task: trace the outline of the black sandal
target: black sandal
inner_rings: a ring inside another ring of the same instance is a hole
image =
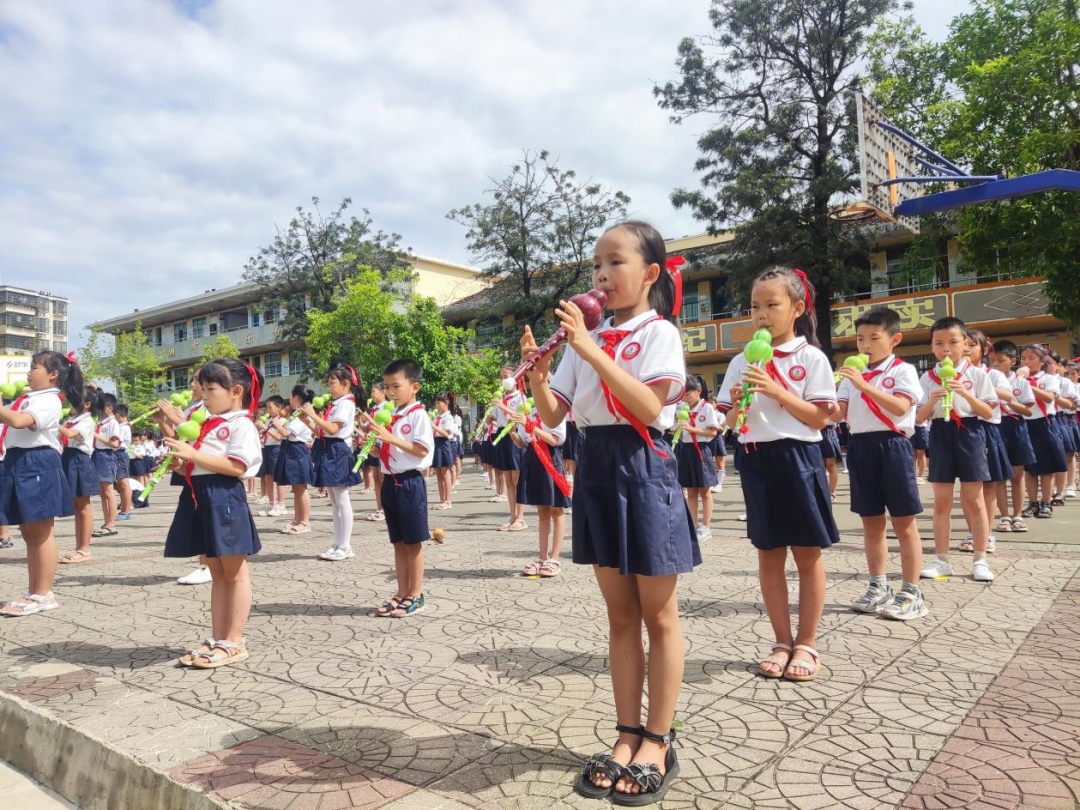
[[[612,795],[616,784],[625,774],[625,766],[615,761],[611,753],[601,752],[590,757],[578,779],[575,788],[579,794],[588,798],[599,799],[608,797]],[[620,733],[632,734],[640,736],[647,734],[643,726],[631,727],[617,724],[615,728]],[[609,787],[605,788],[597,786],[591,781],[594,775],[604,776],[610,779],[611,783]]]
[[[396,595],[378,608],[376,610],[373,615],[382,618],[390,618],[392,612],[397,609],[400,604],[405,598],[404,596]]]
[[[669,746],[665,758],[665,773],[661,774],[657,765],[653,763],[633,763],[623,768],[624,774],[639,786],[641,792],[636,794],[622,793],[613,791],[610,796],[612,803],[623,806],[645,806],[661,801],[672,781],[679,771],[679,766],[672,742],[676,736],[675,729],[671,729],[666,735],[659,735],[642,728],[642,733],[645,738]]]

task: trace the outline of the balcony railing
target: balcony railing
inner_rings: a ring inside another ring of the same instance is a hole
[[[224,331],[233,341],[242,353],[247,354],[260,349],[279,347],[284,345],[284,341],[277,331],[279,324],[274,323],[265,325],[237,327]],[[182,341],[157,345],[150,343],[155,355],[166,361],[194,359],[201,357],[206,345],[213,343],[219,333],[212,335],[208,333],[198,338],[189,338]]]

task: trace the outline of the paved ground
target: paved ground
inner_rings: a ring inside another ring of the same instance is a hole
[[[446,528],[447,543],[427,548],[429,611],[408,621],[375,619],[369,610],[393,592],[390,551],[382,525],[357,521],[356,560],[335,565],[313,559],[328,544],[329,508],[317,500],[315,533],[297,538],[270,532],[277,522],[258,517],[265,549],[253,562],[256,604],[249,627],[250,661],[213,672],[178,669],[173,659],[206,633],[208,589],[174,584],[189,566],[160,557],[176,491],[165,487],[121,534],[97,545],[95,563],[61,569],[56,588],[63,609],[39,616],[0,622],[0,685],[157,768],[252,808],[536,808],[601,806],[576,796],[570,787],[583,758],[609,744],[614,713],[607,671],[604,611],[589,571],[568,564],[558,581],[529,580],[516,574],[535,549],[533,533],[499,534],[505,507],[488,503],[478,475],[467,473],[454,511],[433,513],[432,525]],[[1072,672],[1080,658],[1080,503],[1066,506],[1053,521],[1033,521],[1031,534],[1001,536],[994,585],[979,585],[966,576],[971,558],[957,554],[961,576],[927,585],[931,617],[906,625],[852,614],[845,606],[866,587],[863,559],[843,480],[837,510],[845,540],[826,555],[830,588],[820,639],[824,670],[819,681],[803,685],[755,679],[754,666],[772,641],[757,589],[755,557],[735,518],[741,506],[737,477],[729,479],[702,567],[680,584],[688,663],[678,712],[682,777],[668,795],[664,808],[1074,808],[1080,793],[1080,687]],[[24,588],[23,556],[9,551],[0,556],[0,591],[13,595]],[[60,526],[62,548],[72,548],[70,520]],[[356,494],[358,510],[372,501]]]

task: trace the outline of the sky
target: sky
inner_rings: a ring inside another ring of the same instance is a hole
[[[471,264],[463,227],[444,218],[448,210],[483,200],[492,177],[504,177],[524,149],[548,149],[564,167],[628,193],[631,215],[651,220],[667,238],[704,231],[687,210],[675,211],[668,199],[673,188],[695,185],[696,140],[709,126],[703,118],[676,127],[651,96],[654,84],[676,78],[675,55],[681,37],[707,34],[709,0],[417,0],[406,3],[342,2],[338,0],[0,0],[0,282],[70,297],[69,343],[77,348],[87,323],[237,283],[245,262],[316,195],[329,210],[346,196],[370,212],[377,228],[399,233],[415,253]],[[933,37],[943,38],[949,18],[967,8],[966,0],[916,0],[913,14]]]

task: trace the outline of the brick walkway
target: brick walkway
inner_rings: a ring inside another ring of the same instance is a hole
[[[27,619],[0,621],[0,685],[150,765],[249,808],[377,808],[413,809],[599,807],[571,791],[581,760],[611,743],[614,712],[607,671],[604,607],[588,571],[565,562],[564,576],[551,582],[521,578],[516,572],[535,552],[535,533],[498,534],[506,506],[488,504],[478,476],[467,472],[455,510],[431,515],[447,532],[446,544],[427,547],[429,611],[408,621],[375,620],[369,611],[393,592],[390,550],[382,524],[356,521],[356,560],[331,565],[313,558],[328,545],[329,508],[316,500],[315,533],[298,537],[270,533],[279,522],[258,517],[265,550],[252,563],[256,604],[248,630],[251,659],[214,672],[176,668],[174,658],[208,632],[208,586],[176,586],[188,565],[160,557],[177,491],[163,487],[148,510],[95,547],[96,562],[61,569],[56,588],[63,609]],[[1080,664],[1080,545],[1080,504],[1069,504],[1052,522],[1035,521],[1028,536],[999,536],[995,583],[985,587],[963,576],[927,585],[931,617],[905,625],[853,614],[845,606],[865,588],[864,561],[842,481],[837,514],[846,540],[826,554],[830,589],[819,644],[825,669],[817,682],[801,685],[757,679],[752,672],[772,640],[757,588],[755,557],[734,518],[740,510],[737,476],[719,507],[702,568],[680,584],[687,648],[685,683],[678,709],[681,774],[664,808],[1074,808],[1080,795],[1080,682],[1069,669]],[[24,557],[0,551],[0,588],[6,598],[25,588]],[[70,520],[59,527],[63,550],[72,548]],[[956,554],[959,572],[968,572],[971,558]],[[373,500],[353,494],[358,511]]]

